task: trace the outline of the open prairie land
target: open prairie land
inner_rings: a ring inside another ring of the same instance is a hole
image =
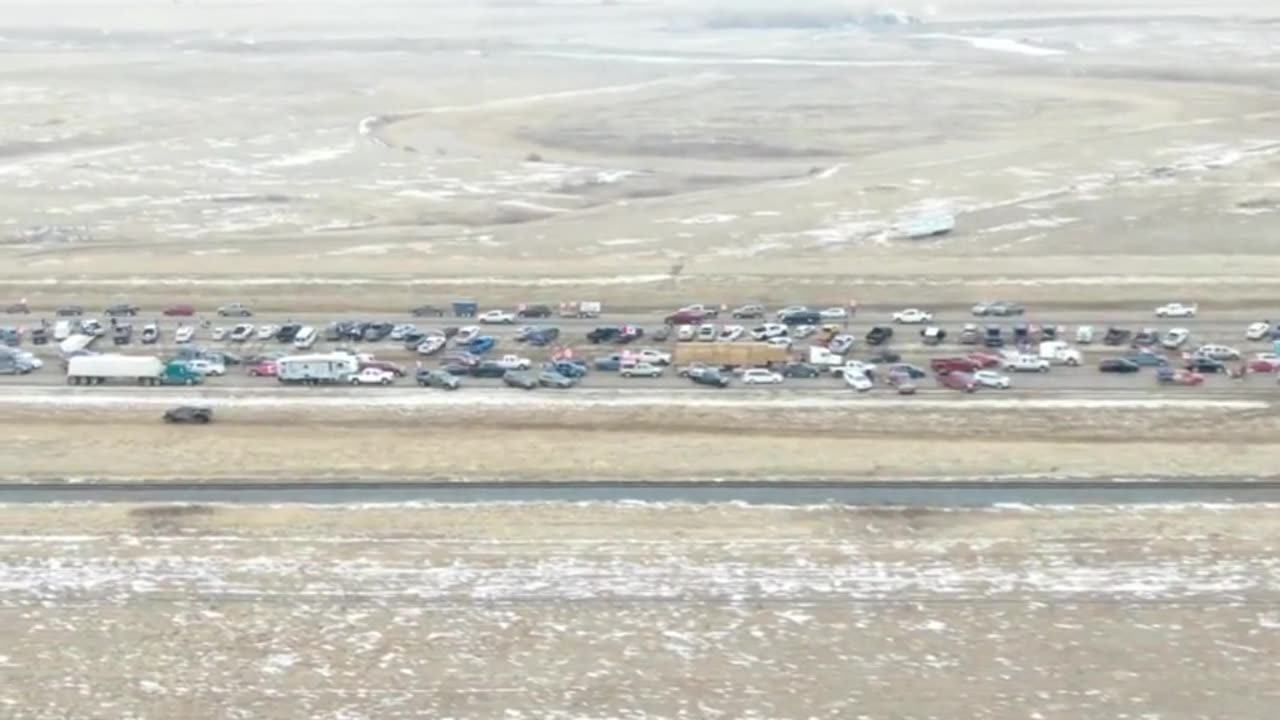
[[[658,305],[685,296],[774,300],[969,301],[993,292],[1046,303],[1095,300],[1101,287],[1113,302],[1179,295],[1266,303],[1280,264],[1271,236],[1280,206],[1280,58],[1273,19],[1260,4],[947,2],[899,8],[911,18],[817,4],[782,10],[759,3],[526,2],[395,4],[290,3],[134,3],[124,11],[76,6],[50,21],[47,5],[16,3],[3,25],[0,160],[3,287],[41,303],[91,293],[159,302],[174,298],[359,296],[364,305],[400,306],[405,296],[471,294],[506,303],[534,294]],[[943,238],[917,242],[903,237],[914,222],[944,214],[954,215],[957,230]],[[681,285],[666,280],[678,264]]]

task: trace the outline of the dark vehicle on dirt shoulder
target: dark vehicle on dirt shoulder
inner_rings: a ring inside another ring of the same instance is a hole
[[[789,363],[781,367],[780,373],[787,378],[791,378],[806,379],[819,377],[821,373],[819,369],[811,365],[803,363]]]
[[[891,326],[883,325],[879,325],[874,327],[866,334],[865,340],[868,345],[876,346],[881,345],[893,338],[894,330]]]
[[[410,309],[410,315],[414,317],[443,317],[446,313],[444,309],[431,305],[422,305]]]
[[[180,317],[193,316],[195,312],[194,306],[187,304],[175,304],[167,307],[162,311],[162,315],[173,317]]]
[[[24,300],[23,302],[13,303],[6,305],[4,312],[10,314],[30,314],[30,309],[27,303]]]
[[[84,314],[84,309],[82,306],[74,305],[68,305],[57,308],[56,315],[66,317],[80,316]]]
[[[451,373],[445,370],[435,370],[421,369],[415,375],[415,380],[419,386],[424,387],[438,388],[448,390],[455,390],[459,389],[461,382],[455,373]]]
[[[163,414],[163,420],[168,423],[181,424],[207,424],[213,420],[213,408],[202,406],[179,406],[168,410]]]
[[[978,386],[976,381],[971,374],[963,372],[949,372],[937,375],[938,383],[944,387],[969,393],[975,392]]]
[[[1135,373],[1140,371],[1141,366],[1130,360],[1121,358],[1103,359],[1099,365],[1099,371],[1106,373]]]
[[[126,303],[119,303],[108,306],[104,311],[104,314],[109,317],[134,316],[141,310],[138,306]]]
[[[748,319],[763,318],[765,315],[765,310],[762,305],[754,304],[748,304],[732,310],[732,317],[735,319]]]
[[[715,369],[706,368],[698,372],[691,372],[686,376],[695,384],[721,388],[727,388],[730,384],[730,378],[726,375]]]
[[[531,374],[523,372],[506,371],[501,377],[504,384],[510,387],[526,390],[532,390],[539,386],[538,380]]]

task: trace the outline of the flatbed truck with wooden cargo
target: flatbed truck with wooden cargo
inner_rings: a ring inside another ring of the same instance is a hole
[[[791,360],[787,348],[763,343],[735,343],[706,344],[682,343],[675,346],[674,361],[677,365],[686,365],[697,363],[719,368],[762,367],[784,364]]]

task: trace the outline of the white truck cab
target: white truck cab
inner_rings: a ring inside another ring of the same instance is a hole
[[[1040,343],[1039,350],[1039,357],[1048,361],[1052,364],[1060,364],[1074,367],[1082,364],[1082,355],[1080,351],[1070,347],[1065,341],[1045,341]]]

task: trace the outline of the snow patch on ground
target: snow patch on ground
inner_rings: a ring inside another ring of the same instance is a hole
[[[676,223],[684,225],[697,225],[718,224],[730,222],[738,219],[737,215],[722,213],[708,213],[684,218],[665,218],[652,221],[657,224],[665,224]]]
[[[925,33],[911,36],[916,38],[954,41],[966,43],[977,49],[1039,57],[1059,56],[1066,54],[1062,50],[1043,47],[1005,38],[957,35],[938,33]]]
[[[764,57],[706,56],[603,52],[539,51],[531,54],[546,57],[592,61],[630,62],[642,64],[732,66],[736,65],[820,67],[925,67],[938,64],[930,61],[898,60],[864,60]]]

